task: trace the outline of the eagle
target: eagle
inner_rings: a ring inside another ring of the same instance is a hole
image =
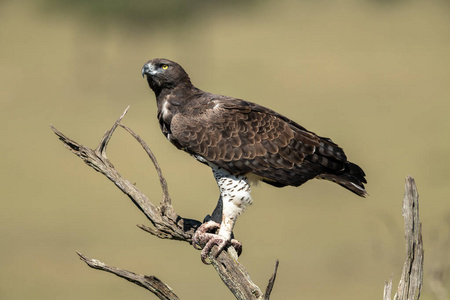
[[[367,195],[364,185],[366,182],[364,170],[348,160],[342,148],[328,138],[321,137],[281,114],[258,104],[240,99],[211,93],[200,90],[193,85],[187,72],[177,63],[168,59],[156,58],[145,63],[142,69],[142,77],[146,76],[149,86],[156,96],[157,114],[161,131],[172,144],[188,153],[198,161],[209,166],[219,187],[222,213],[220,224],[212,219],[203,223],[196,231],[193,238],[193,247],[204,246],[200,257],[204,263],[214,245],[218,247],[216,255],[229,246],[234,246],[240,255],[243,245],[233,238],[232,232],[238,216],[242,214],[248,205],[252,204],[251,183],[257,180],[276,187],[293,186],[297,187],[313,178],[324,179],[336,183],[357,195],[363,197]]]

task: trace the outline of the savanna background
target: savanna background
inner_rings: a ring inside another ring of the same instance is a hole
[[[140,73],[142,65],[150,58],[163,57],[177,61],[185,67],[195,85],[205,90],[254,101],[280,112],[320,135],[330,137],[345,149],[350,159],[363,167],[367,174],[369,198],[362,199],[331,183],[320,181],[309,182],[300,188],[275,188],[263,184],[253,189],[254,204],[237,223],[235,235],[244,245],[243,262],[258,285],[265,287],[277,258],[281,263],[272,299],[381,299],[384,282],[393,274],[395,287],[404,261],[403,219],[401,213],[405,176],[410,173],[416,180],[419,192],[425,254],[424,300],[445,299],[450,287],[450,2],[441,0],[419,1],[326,1],[131,1],[5,0],[0,2],[0,35],[1,171],[2,197],[0,206],[0,299],[157,299],[145,290],[112,275],[90,269],[77,258],[76,250],[106,263],[147,275],[155,275],[171,286],[181,299],[233,299],[213,269],[200,263],[200,254],[185,243],[157,239],[137,228],[136,224],[149,224],[136,207],[110,182],[67,151],[49,128],[50,123],[76,141],[94,148],[101,137],[127,106],[132,106],[123,122],[142,136],[154,151],[167,178],[174,205],[180,215],[200,220],[214,208],[218,193],[211,171],[168,143],[158,129],[154,96]],[[108,155],[118,170],[156,202],[160,200],[160,189],[154,169],[139,145],[122,130],[118,130],[109,146]]]

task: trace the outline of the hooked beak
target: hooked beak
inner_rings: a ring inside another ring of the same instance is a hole
[[[146,63],[143,67],[141,71],[142,73],[143,78],[146,74],[147,76],[156,74],[156,70],[155,70],[153,65],[149,63]]]

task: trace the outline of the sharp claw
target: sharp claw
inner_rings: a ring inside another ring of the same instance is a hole
[[[192,240],[192,247],[193,245],[194,249],[199,250],[203,249],[199,246],[198,247],[198,242],[196,238],[196,236],[194,236],[194,238]]]
[[[236,251],[238,256],[239,257],[242,253],[242,243],[241,243],[238,241],[234,239],[232,239],[231,242],[231,244]]]
[[[206,260],[208,256],[207,253],[205,256],[202,252],[201,256],[201,260],[205,265],[209,265],[212,263],[210,262],[209,262]]]
[[[192,246],[197,250],[201,250],[201,247],[198,246],[199,242],[198,237],[199,236],[195,233],[192,239]]]

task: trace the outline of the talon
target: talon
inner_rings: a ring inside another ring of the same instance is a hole
[[[201,254],[201,259],[203,263],[208,264],[207,259],[209,254],[214,246],[218,247],[215,257],[218,257],[222,251],[230,245],[234,247],[239,256],[242,252],[242,244],[238,241],[234,239],[227,239],[226,237],[216,234],[210,232],[215,232],[220,226],[219,224],[213,221],[209,221],[201,225],[196,231],[192,240],[192,244],[195,249],[200,250],[202,245],[203,247]]]
[[[201,247],[197,247],[197,245],[200,246],[205,243],[207,242],[205,240],[202,244],[202,240],[205,239],[201,237],[210,231],[214,231],[220,228],[220,224],[217,223],[213,221],[209,221],[207,222],[202,224],[195,232],[192,240],[192,244],[195,249],[199,250],[203,249]]]
[[[227,239],[221,236],[217,235],[208,234],[209,240],[206,244],[201,253],[201,259],[204,264],[210,264],[205,260],[207,259],[209,254],[214,246],[217,245],[218,247],[217,251],[215,255],[215,258],[217,258],[229,242]]]

